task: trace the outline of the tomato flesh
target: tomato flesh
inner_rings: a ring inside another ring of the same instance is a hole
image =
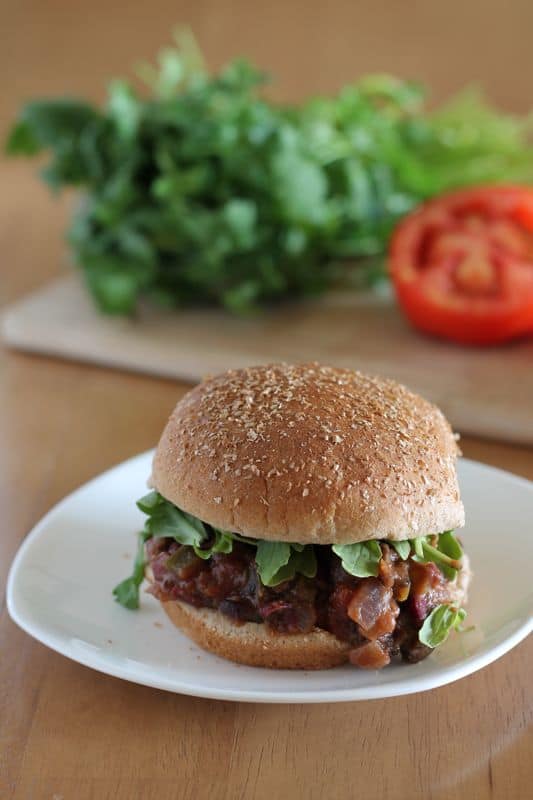
[[[460,191],[431,200],[401,221],[392,238],[390,250],[390,269],[399,302],[413,324],[427,333],[469,344],[496,344],[518,337],[533,335],[533,189],[513,186],[492,186]]]

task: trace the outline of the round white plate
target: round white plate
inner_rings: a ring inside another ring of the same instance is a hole
[[[140,611],[128,611],[113,601],[111,587],[130,573],[137,532],[144,520],[134,501],[145,492],[152,454],[148,451],[99,476],[63,500],[43,518],[23,542],[12,565],[7,586],[8,613],[19,626],[42,643],[72,659],[107,674],[161,689],[209,698],[263,702],[323,702],[374,699],[423,691],[457,680],[491,663],[523,639],[533,629],[531,575],[533,559],[533,483],[475,462],[462,460],[459,466],[461,487],[467,513],[467,526],[461,534],[474,570],[467,620],[474,630],[453,636],[429,658],[416,665],[397,664],[378,672],[358,670],[349,666],[318,672],[275,671],[236,665],[203,652],[172,626],[154,598],[142,592]]]

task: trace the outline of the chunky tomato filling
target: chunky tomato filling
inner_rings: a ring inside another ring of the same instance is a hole
[[[264,586],[258,576],[255,561],[256,547],[236,542],[231,553],[215,553],[208,559],[199,558],[191,547],[180,545],[174,539],[152,538],[146,544],[146,553],[152,575],[151,592],[162,601],[181,600],[194,606],[217,609],[237,623],[252,622],[263,623],[273,632],[285,634],[307,633],[316,628],[327,630],[350,645],[350,661],[360,667],[377,669],[385,666],[396,656],[410,662],[416,662],[426,657],[432,650],[418,640],[418,632],[424,620],[435,607],[452,599],[452,585],[434,563],[418,563],[411,558],[404,560],[385,542],[381,542],[382,556],[377,577],[357,578],[345,571],[340,560],[329,546],[316,546],[317,576],[310,579],[301,575],[272,587]]]

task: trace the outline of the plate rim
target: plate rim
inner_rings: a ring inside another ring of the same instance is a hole
[[[6,583],[6,607],[11,620],[26,633],[40,643],[70,660],[110,676],[148,687],[195,697],[228,701],[289,704],[377,700],[420,693],[447,685],[470,675],[502,657],[527,637],[533,630],[533,614],[502,641],[486,650],[473,655],[454,665],[442,668],[432,676],[424,676],[418,685],[409,678],[388,684],[360,687],[318,690],[310,689],[280,691],[269,689],[263,693],[256,690],[200,686],[156,675],[152,678],[133,673],[131,668],[123,667],[96,655],[92,657],[87,653],[74,655],[68,641],[26,618],[17,606],[15,595],[18,572],[26,554],[47,528],[51,519],[63,509],[80,491],[105,478],[119,467],[126,467],[133,462],[151,457],[154,452],[152,448],[115,464],[74,489],[50,508],[27,533],[20,544],[10,566]],[[461,462],[520,484],[528,491],[533,492],[533,481],[509,471],[468,458],[462,458]],[[302,671],[303,677],[311,671]]]

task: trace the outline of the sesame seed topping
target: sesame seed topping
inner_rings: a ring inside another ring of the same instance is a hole
[[[357,514],[360,518],[402,515],[414,532],[422,511],[432,518],[444,502],[459,502],[454,475],[457,446],[444,417],[434,406],[395,382],[349,370],[326,367],[314,363],[294,366],[281,364],[233,370],[204,382],[183,398],[176,408],[171,436],[175,454],[173,468],[187,476],[188,485],[195,486],[200,480],[216,482],[219,495],[212,497],[213,504],[223,505],[223,497],[235,497],[224,505],[239,509],[239,522],[245,523],[248,507],[251,515],[259,502],[269,509],[263,515],[281,530],[288,525],[287,507],[297,508],[298,497],[313,497],[314,529],[337,514]]]

